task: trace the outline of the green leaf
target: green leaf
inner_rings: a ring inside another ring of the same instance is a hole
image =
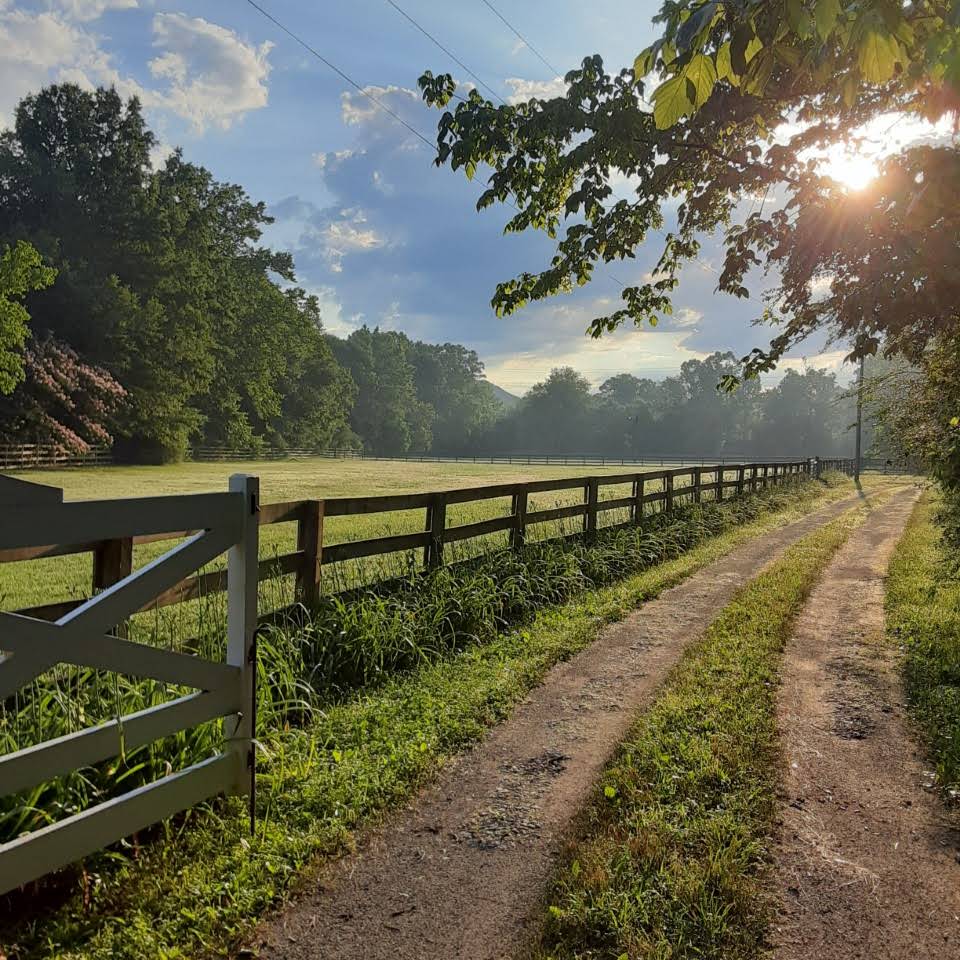
[[[476,170],[476,164],[474,160],[469,160],[465,165],[465,173],[468,180],[472,180],[475,174]]]
[[[686,76],[679,75],[671,78],[660,85],[653,93],[654,113],[655,126],[659,129],[666,129],[674,125],[679,119],[692,111],[693,106],[687,96],[686,89]]]
[[[818,34],[824,42],[832,31],[840,14],[840,0],[817,0],[814,13],[814,17]]]
[[[721,45],[716,54],[715,65],[718,80],[729,79],[732,83],[736,83],[737,79],[732,67],[730,46],[730,42],[726,41]]]
[[[734,73],[741,76],[745,73],[748,61],[747,50],[755,38],[753,28],[748,24],[740,24],[734,32],[730,42],[731,46],[731,62]]]
[[[696,54],[691,59],[684,72],[687,79],[694,87],[695,96],[691,97],[695,107],[700,107],[709,99],[717,80],[717,72],[713,61],[710,57],[703,54]]]
[[[783,63],[794,69],[799,69],[801,62],[801,54],[798,48],[790,46],[786,44],[779,43],[774,45],[773,50],[776,57]]]
[[[634,60],[633,69],[635,81],[639,81],[653,70],[656,53],[655,48],[651,46],[642,51]]]
[[[615,798],[617,794],[616,788],[610,785],[606,785],[604,789],[604,794],[606,798],[611,799]]]
[[[787,0],[786,5],[786,11],[787,19],[793,32],[802,40],[808,39],[811,34],[811,20],[810,15],[804,6],[802,0]]]
[[[706,30],[714,22],[721,4],[716,0],[712,0],[699,8],[684,21],[677,32],[677,47],[680,52],[687,52],[700,33]]]
[[[951,427],[956,427],[960,426],[960,416],[954,416],[949,421]]]
[[[773,71],[775,57],[772,48],[767,48],[751,64],[744,85],[744,90],[751,95],[758,96],[762,95]]]
[[[899,47],[893,37],[873,28],[868,30],[859,45],[858,60],[861,74],[869,83],[884,83],[893,76],[897,62],[900,58]]]

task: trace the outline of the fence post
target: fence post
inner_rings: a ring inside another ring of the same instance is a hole
[[[671,471],[664,479],[665,501],[665,510],[670,513],[674,507],[674,477]]]
[[[118,583],[133,573],[133,537],[126,537],[103,541],[94,551],[93,562],[93,575],[92,586],[95,594]],[[119,637],[126,638],[129,632],[126,622],[114,626],[113,632]]]
[[[726,471],[722,465],[715,471],[715,478],[717,486],[715,499],[719,502],[723,501],[725,492],[724,489],[725,475]]]
[[[238,540],[228,551],[228,617],[227,664],[239,668],[241,711],[225,720],[225,732],[230,751],[236,758],[234,793],[250,795],[251,817],[255,800],[255,762],[253,742],[255,731],[256,634],[258,610],[259,477],[240,474],[230,476],[229,491],[242,495],[242,522]]]
[[[700,503],[702,494],[702,467],[698,466],[693,469],[693,503]]]
[[[433,495],[431,504],[427,509],[427,529],[430,534],[430,540],[425,552],[425,564],[428,569],[435,569],[443,565],[443,553],[444,535],[446,524],[446,494],[440,493]]]
[[[634,520],[637,524],[642,522],[644,513],[644,494],[645,480],[642,475],[635,480],[634,487],[634,495],[635,499],[634,508]]]
[[[313,607],[319,602],[322,582],[322,549],[325,501],[319,500],[312,500],[305,503],[305,515],[298,521],[298,550],[304,554],[297,577],[296,595],[298,600],[308,607]]]
[[[526,517],[528,506],[528,490],[524,488],[513,495],[512,512],[515,519],[514,526],[511,530],[510,545],[513,550],[521,550],[525,544],[526,528]]]
[[[585,531],[589,538],[596,534],[597,530],[599,482],[599,478],[592,477],[587,479],[586,488],[586,504],[587,508],[585,518]]]

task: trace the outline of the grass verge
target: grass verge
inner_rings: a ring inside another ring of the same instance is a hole
[[[538,614],[527,628],[508,632],[402,675],[315,714],[308,725],[277,730],[263,743],[260,816],[255,837],[248,837],[241,804],[233,802],[197,810],[165,826],[168,838],[144,847],[134,861],[126,858],[86,877],[82,890],[70,893],[58,907],[21,919],[0,921],[0,941],[11,960],[30,956],[74,958],[193,957],[203,953],[222,953],[260,915],[288,889],[306,863],[349,847],[354,830],[409,794],[457,752],[506,715],[553,664],[576,653],[594,639],[600,627],[750,539],[806,513],[814,505],[845,496],[849,489],[841,487],[822,492],[807,489],[781,501],[781,508],[696,546],[676,559]]]
[[[741,590],[676,667],[654,706],[640,718],[602,779],[550,896],[541,940],[533,954],[540,958],[724,958],[754,958],[761,954],[769,908],[762,887],[765,844],[776,808],[775,792],[778,764],[775,703],[780,656],[794,619],[831,556],[867,514],[861,509],[849,512],[789,549],[779,561]]]
[[[903,648],[905,681],[910,708],[928,743],[941,786],[949,798],[956,800],[960,791],[960,579],[948,556],[936,523],[937,497],[929,493],[919,503],[892,558],[887,582],[886,607],[888,634]]]

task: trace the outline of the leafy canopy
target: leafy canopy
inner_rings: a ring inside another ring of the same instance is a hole
[[[726,254],[717,289],[740,298],[750,296],[754,267],[775,272],[762,319],[782,327],[769,347],[744,358],[748,378],[773,367],[789,348],[820,327],[853,341],[852,357],[884,349],[916,355],[954,322],[960,259],[954,197],[960,172],[955,147],[943,144],[905,150],[887,161],[875,188],[854,196],[822,172],[818,161],[830,147],[855,148],[867,125],[906,116],[935,121],[956,110],[960,77],[960,20],[955,3],[934,0],[903,4],[889,0],[667,0],[658,18],[662,35],[627,68],[610,75],[597,55],[566,75],[567,94],[554,99],[496,106],[473,89],[451,112],[454,78],[426,72],[419,81],[425,101],[445,110],[439,122],[437,163],[472,174],[481,163],[492,170],[478,209],[498,202],[516,204],[505,230],[543,229],[558,242],[549,266],[499,283],[491,302],[500,316],[590,281],[598,265],[634,258],[637,246],[658,240],[661,255],[649,280],[623,288],[621,308],[592,320],[588,330],[596,338],[628,321],[653,324],[670,313],[680,268],[698,255],[703,237],[721,230]],[[636,184],[632,199],[614,198],[610,183],[614,174]]]
[[[43,266],[39,253],[26,242],[18,241],[14,247],[4,246],[0,251],[0,396],[11,393],[24,378],[23,348],[27,340],[30,317],[28,311],[18,300],[30,292],[49,286],[56,276],[56,270]]]

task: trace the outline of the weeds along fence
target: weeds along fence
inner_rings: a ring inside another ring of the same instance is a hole
[[[432,571],[458,558],[453,545],[489,544],[491,535],[501,535],[499,545],[519,549],[528,541],[574,535],[585,537],[690,503],[719,501],[790,482],[817,472],[810,461],[705,466],[504,484],[434,492],[260,504],[257,478],[236,475],[225,493],[63,503],[61,491],[0,476],[0,506],[6,518],[0,530],[0,565],[83,554],[93,555],[92,595],[0,613],[0,706],[14,726],[31,724],[36,700],[17,700],[18,691],[47,677],[44,694],[61,698],[59,712],[74,710],[76,716],[51,739],[42,725],[32,727],[28,742],[12,737],[0,757],[0,797],[23,796],[24,811],[41,806],[30,789],[134,751],[156,740],[206,731],[182,751],[183,768],[164,769],[165,759],[137,776],[150,782],[103,801],[94,788],[83,811],[39,826],[32,820],[15,839],[0,845],[0,895],[219,793],[254,795],[252,750],[255,720],[258,624],[276,617],[278,608],[262,602],[262,582],[293,576],[295,600],[311,606],[339,582],[332,569],[362,559],[403,553],[413,566]],[[226,637],[169,643],[140,618],[152,612],[218,595],[226,599]],[[324,540],[329,520],[399,514],[423,516],[422,530],[336,542]],[[117,717],[114,705],[122,699],[101,675],[137,677],[137,697],[145,681],[157,684],[143,695],[142,708]],[[265,559],[260,552],[262,530],[283,524],[296,525],[297,549]],[[462,504],[509,511],[465,522],[449,522]],[[135,547],[164,550],[134,570]],[[84,685],[98,685],[81,710],[70,705]],[[226,568],[201,569],[228,552]]]

